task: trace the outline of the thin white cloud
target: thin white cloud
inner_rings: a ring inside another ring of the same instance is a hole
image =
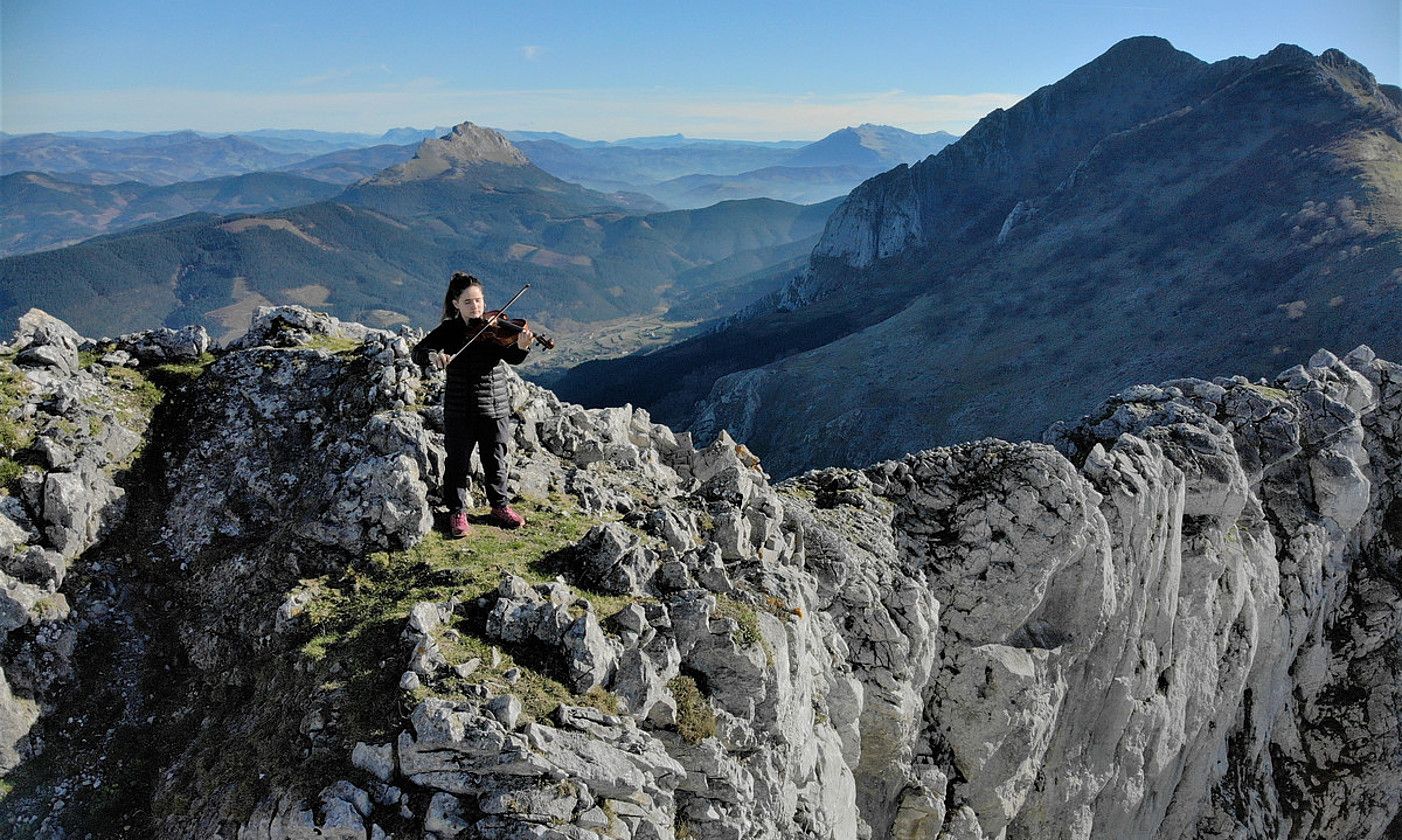
[[[292,85],[296,87],[305,87],[318,85],[359,75],[392,75],[390,68],[384,63],[341,68],[332,68],[321,73],[302,77],[292,81]]]
[[[538,45],[525,45],[518,48],[521,54],[527,61],[534,61],[540,57],[545,51],[545,47]]]
[[[293,80],[292,84],[299,87],[312,86],[322,84],[326,82],[350,77],[354,71],[349,68],[340,68],[326,71],[322,73],[303,77]]]
[[[435,126],[464,121],[523,130],[556,130],[587,138],[607,139],[679,132],[695,137],[763,139],[815,139],[837,129],[866,122],[890,124],[915,132],[947,131],[961,133],[989,111],[1014,105],[1023,95],[992,92],[967,95],[917,94],[896,90],[825,95],[807,93],[794,95],[753,92],[682,92],[651,88],[624,90],[562,89],[481,91],[448,88],[441,79],[427,77],[370,90],[321,92],[303,90],[265,93],[168,89],[6,94],[4,120],[8,132],[114,129],[150,131],[183,128],[216,131],[244,130],[276,125],[337,130],[381,131],[396,125]]]

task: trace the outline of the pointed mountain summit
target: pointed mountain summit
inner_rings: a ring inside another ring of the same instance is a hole
[[[346,203],[370,208],[400,218],[436,218],[456,230],[480,213],[534,214],[544,218],[560,218],[622,209],[613,197],[560,179],[534,165],[522,152],[498,131],[463,121],[440,138],[423,140],[412,159],[392,166],[348,188],[339,199]]]
[[[918,134],[891,126],[865,123],[855,127],[846,127],[798,150],[783,163],[787,166],[877,165],[889,167],[904,163],[914,163],[936,153],[957,139],[954,135],[942,131],[926,134]]]
[[[441,138],[424,140],[411,160],[391,167],[370,179],[370,184],[399,184],[423,180],[465,177],[468,171],[483,164],[500,164],[510,166],[530,166],[530,160],[499,132],[464,121]]]

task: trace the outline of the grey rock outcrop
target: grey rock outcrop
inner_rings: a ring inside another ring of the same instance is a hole
[[[443,468],[433,401],[442,377],[424,379],[409,368],[410,335],[371,331],[335,350],[287,344],[286,326],[223,355],[182,392],[183,438],[162,442],[160,545],[139,547],[153,567],[168,569],[168,590],[199,606],[171,617],[191,672],[214,695],[256,688],[259,680],[318,682],[318,703],[284,709],[309,777],[257,785],[257,804],[232,824],[218,795],[170,815],[162,836],[591,838],[1379,838],[1402,809],[1402,692],[1395,674],[1402,643],[1402,368],[1361,347],[1341,358],[1323,350],[1268,385],[1243,379],[1180,379],[1128,388],[1077,422],[1056,423],[1038,444],[990,439],[922,452],[857,470],[832,467],[774,486],[756,458],[727,435],[698,450],[638,409],[585,410],[512,379],[518,418],[513,480],[546,509],[570,508],[599,522],[574,531],[534,584],[513,573],[459,598],[457,587],[475,568],[426,568],[434,594],[398,605],[395,622],[368,630],[390,646],[363,654],[372,674],[316,671],[305,649],[306,624],[337,597],[353,597],[357,564],[414,556],[430,524],[430,490]],[[69,437],[35,452],[51,467],[20,482],[18,496],[0,503],[0,623],[10,638],[60,625],[64,594],[15,570],[51,568],[65,557],[53,535],[70,531],[80,547],[93,533],[73,526],[92,511],[69,498],[63,478],[51,488],[56,511],[48,516],[49,476],[72,474],[91,445]],[[372,737],[338,741],[350,713],[344,682],[372,677],[399,706],[390,724]],[[36,655],[4,663],[0,731],[19,740],[41,711],[11,673],[36,673]],[[190,721],[197,731],[164,778],[178,779],[216,761],[231,716]],[[64,382],[47,366],[23,374],[37,388]],[[312,337],[342,328],[302,319]]]
[[[362,342],[371,335],[384,335],[383,331],[376,330],[354,322],[344,322],[329,315],[297,305],[259,306],[252,318],[250,326],[243,336],[230,343],[230,349],[245,349],[260,346],[269,346],[289,348],[304,345],[316,336]]]
[[[1393,777],[1402,753],[1393,663],[1402,635],[1395,567],[1402,557],[1391,515],[1399,488],[1402,369],[1361,348],[1342,359],[1322,352],[1269,387],[1237,379],[1185,380],[1128,389],[1079,422],[1056,424],[1043,444],[984,441],[916,454],[862,470],[826,469],[773,488],[732,449],[690,455],[688,492],[711,504],[709,541],[728,533],[723,570],[759,608],[741,611],[701,588],[660,589],[660,603],[630,607],[609,622],[622,653],[601,684],[620,695],[622,714],[594,716],[584,731],[612,742],[615,727],[656,742],[685,772],[672,786],[629,782],[693,836],[1030,838],[1282,836],[1378,837],[1396,815],[1402,793]],[[681,672],[703,679],[716,733],[693,744],[673,735],[677,710],[668,681]],[[511,748],[496,716],[439,705],[454,743],[473,744],[475,766]],[[496,634],[535,634],[548,597],[521,584],[500,591]],[[536,788],[529,813],[571,823],[570,837],[602,827],[596,804],[574,793],[544,805]],[[418,773],[414,781],[468,802],[505,801],[496,788]],[[597,795],[623,778],[593,766],[566,771]],[[498,813],[473,824],[485,836],[509,836],[524,823]],[[400,755],[419,749],[419,724],[400,739]],[[645,776],[666,777],[665,762],[639,765]],[[559,613],[544,636],[563,640]]]
[[[198,360],[210,348],[210,339],[204,327],[195,325],[178,329],[164,328],[122,335],[115,342],[117,351],[137,360],[141,364],[182,363]],[[126,361],[119,358],[119,363]]]
[[[159,561],[187,576],[188,585],[215,595],[209,614],[187,623],[189,654],[208,668],[238,661],[241,652],[231,639],[257,640],[273,630],[285,591],[300,577],[372,551],[404,547],[418,541],[432,525],[426,481],[441,464],[441,450],[431,441],[418,415],[404,409],[414,370],[407,343],[399,334],[352,325],[292,307],[260,310],[248,336],[210,366],[193,385],[186,418],[192,439],[169,454],[165,485],[171,499]],[[297,346],[315,336],[360,337],[360,342],[338,352]],[[253,554],[268,552],[275,545],[285,559],[272,567],[251,561]]]
[[[41,748],[26,737],[41,715],[52,711],[61,685],[73,678],[72,656],[76,630],[64,586],[71,565],[81,554],[111,532],[125,512],[126,493],[118,481],[135,457],[152,418],[152,405],[142,383],[100,362],[82,368],[78,351],[93,344],[63,322],[36,308],[22,316],[11,341],[3,350],[16,356],[3,362],[4,415],[0,420],[15,431],[7,434],[0,456],[17,470],[10,488],[0,493],[0,681],[0,774],[8,771]]]
[[[581,579],[599,591],[620,594],[636,592],[641,593],[644,583],[650,579],[657,566],[656,554],[645,547],[637,536],[619,523],[608,523],[593,527],[581,542],[578,555],[582,570]]]
[[[66,353],[72,353],[72,359],[76,368],[78,350],[85,340],[66,323],[37,308],[32,308],[19,318],[15,332],[9,344],[10,349],[16,353],[27,349],[47,346],[55,348]]]

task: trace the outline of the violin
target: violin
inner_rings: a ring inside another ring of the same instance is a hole
[[[484,312],[483,318],[489,323],[480,334],[480,339],[505,347],[514,346],[520,333],[529,326],[525,319],[503,317],[501,309]],[[553,349],[555,342],[547,336],[536,333],[533,339],[547,349]]]
[[[446,367],[475,341],[483,339],[503,347],[508,347],[515,344],[520,333],[529,326],[524,319],[514,319],[502,317],[506,310],[531,287],[528,283],[500,309],[484,312],[483,317],[486,322],[482,328],[466,342],[462,348],[447,358],[442,367]],[[552,349],[556,343],[546,336],[535,334],[534,339],[547,349]]]

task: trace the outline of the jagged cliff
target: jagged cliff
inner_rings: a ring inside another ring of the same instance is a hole
[[[20,471],[5,502],[5,719],[10,774],[0,814],[12,834],[47,838],[130,831],[132,836],[253,838],[354,837],[1307,838],[1380,837],[1402,807],[1402,575],[1402,368],[1361,347],[1341,359],[1323,350],[1271,382],[1183,379],[1123,390],[1081,421],[1055,424],[1040,443],[981,440],[856,469],[825,469],[773,486],[754,457],[724,434],[702,450],[632,408],[585,410],[518,380],[515,481],[531,524],[515,535],[480,524],[470,540],[449,543],[430,529],[442,458],[437,378],[422,379],[406,355],[414,335],[366,329],[293,308],[265,309],[233,349],[201,357],[200,336],[144,335],[95,346],[36,313],[16,341],[6,409],[19,426],[57,429],[7,443]],[[119,382],[153,382],[161,397],[125,421],[146,431],[138,457],[111,472],[132,501],[118,524],[111,489],[71,504],[57,489],[83,470],[96,424],[57,423]],[[35,572],[44,551],[64,555],[70,576]],[[172,346],[195,364],[159,366]]]
[[[1287,44],[1254,59],[1235,58],[1207,64],[1157,38],[1132,38],[1011,107],[990,113],[957,142],[918,164],[885,172],[856,188],[832,214],[807,266],[786,287],[703,335],[651,353],[582,364],[555,384],[562,396],[591,404],[639,403],[660,420],[709,440],[721,427],[752,448],[779,477],[826,465],[859,466],[907,452],[984,437],[1035,438],[1056,419],[1079,416],[1123,386],[1221,370],[1265,378],[1320,348],[1368,344],[1387,359],[1402,354],[1402,180],[1402,94],[1335,49],[1317,56]]]
[[[914,167],[893,170],[863,184],[832,214],[808,267],[767,305],[799,312],[814,306],[832,322],[853,324],[824,346],[720,377],[696,407],[690,427],[703,440],[725,426],[783,474],[825,464],[858,465],[904,451],[981,436],[1034,436],[1057,418],[1086,411],[1107,389],[1227,367],[1261,377],[1334,341],[1371,341],[1388,355],[1396,354],[1402,196],[1395,173],[1402,162],[1402,100],[1363,67],[1334,49],[1317,56],[1287,44],[1259,57],[1205,64],[1158,39],[1132,39],[1004,112],[990,114],[956,144]],[[844,319],[839,301],[883,298],[901,298],[874,318]]]

